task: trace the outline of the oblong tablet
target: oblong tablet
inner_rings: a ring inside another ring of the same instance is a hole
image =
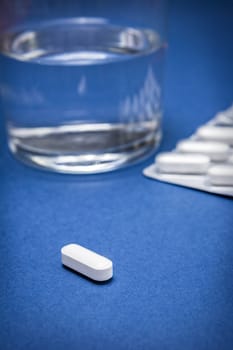
[[[77,244],[69,244],[61,248],[61,254],[62,264],[96,281],[105,281],[110,279],[113,275],[113,270],[112,261],[103,256],[96,253]]]
[[[180,141],[177,145],[176,148],[179,152],[186,153],[194,153],[203,154],[209,156],[211,160],[216,161],[223,161],[227,159],[229,155],[230,149],[229,145],[223,143],[217,142],[206,141],[186,140],[182,140],[184,141]]]
[[[212,185],[223,186],[233,186],[233,165],[229,164],[225,164],[221,165],[218,165],[210,167],[207,173],[209,180]]]
[[[225,125],[233,126],[233,111],[232,109],[231,113],[227,113],[227,111],[225,112],[219,112],[215,117],[213,121],[216,123],[220,124]]]
[[[158,171],[167,173],[188,174],[202,174],[206,172],[210,164],[210,160],[208,156],[204,155],[192,154],[182,154],[171,152],[160,153],[155,159],[156,163],[156,167]]]
[[[233,144],[233,127],[224,126],[224,127],[208,125],[200,127],[197,131],[196,134],[200,139],[210,141],[216,141],[223,142],[227,143],[231,145]]]

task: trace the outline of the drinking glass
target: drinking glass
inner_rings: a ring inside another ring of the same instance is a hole
[[[58,172],[84,174],[108,171],[131,164],[151,154],[160,142],[161,136],[161,89],[164,54],[166,46],[164,34],[166,15],[166,2],[162,0],[65,0],[2,0],[0,4],[0,94],[3,104],[6,121],[9,148],[16,157],[27,164]]]

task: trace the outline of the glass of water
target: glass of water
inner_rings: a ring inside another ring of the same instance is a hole
[[[43,0],[2,0],[0,4],[0,94],[3,104],[6,118],[9,148],[14,155],[25,163],[49,170],[67,173],[95,173],[113,170],[135,162],[151,154],[161,139],[161,80],[165,49],[164,28],[166,5],[165,0],[61,0],[57,1]]]

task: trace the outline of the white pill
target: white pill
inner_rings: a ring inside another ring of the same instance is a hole
[[[202,174],[206,172],[209,166],[210,162],[209,157],[204,155],[192,154],[180,154],[172,152],[167,152],[161,153],[156,157],[156,166],[158,171],[167,173],[188,174]]]
[[[222,161],[226,160],[229,155],[230,148],[229,145],[223,143],[217,142],[200,141],[188,140],[184,140],[182,141],[181,141],[177,144],[176,148],[179,152],[186,153],[194,153],[203,154],[209,156],[211,160],[216,161]]]
[[[229,113],[229,116],[226,112],[224,113],[225,112],[220,112],[215,116],[214,121],[215,123],[219,123],[219,124],[232,126],[233,124],[233,113],[231,116]]]
[[[233,127],[228,127],[224,126],[224,127],[208,125],[207,126],[203,126],[198,129],[196,134],[200,139],[210,141],[214,141],[225,142],[229,144],[233,144]]]
[[[75,244],[68,244],[61,249],[61,254],[62,264],[88,277],[93,280],[98,281],[105,281],[113,277],[113,270],[112,261],[103,256],[100,255],[94,252],[79,245]]]
[[[233,165],[228,164],[224,165],[218,165],[210,167],[207,174],[208,174],[209,180],[212,185],[225,186],[233,186]]]

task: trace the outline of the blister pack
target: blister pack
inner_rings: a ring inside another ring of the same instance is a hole
[[[225,111],[220,112],[206,124],[199,127],[191,137],[178,142],[175,149],[170,152],[159,153],[155,159],[155,163],[144,169],[143,174],[148,177],[161,181],[192,188],[208,192],[229,196],[233,196],[233,105]]]

